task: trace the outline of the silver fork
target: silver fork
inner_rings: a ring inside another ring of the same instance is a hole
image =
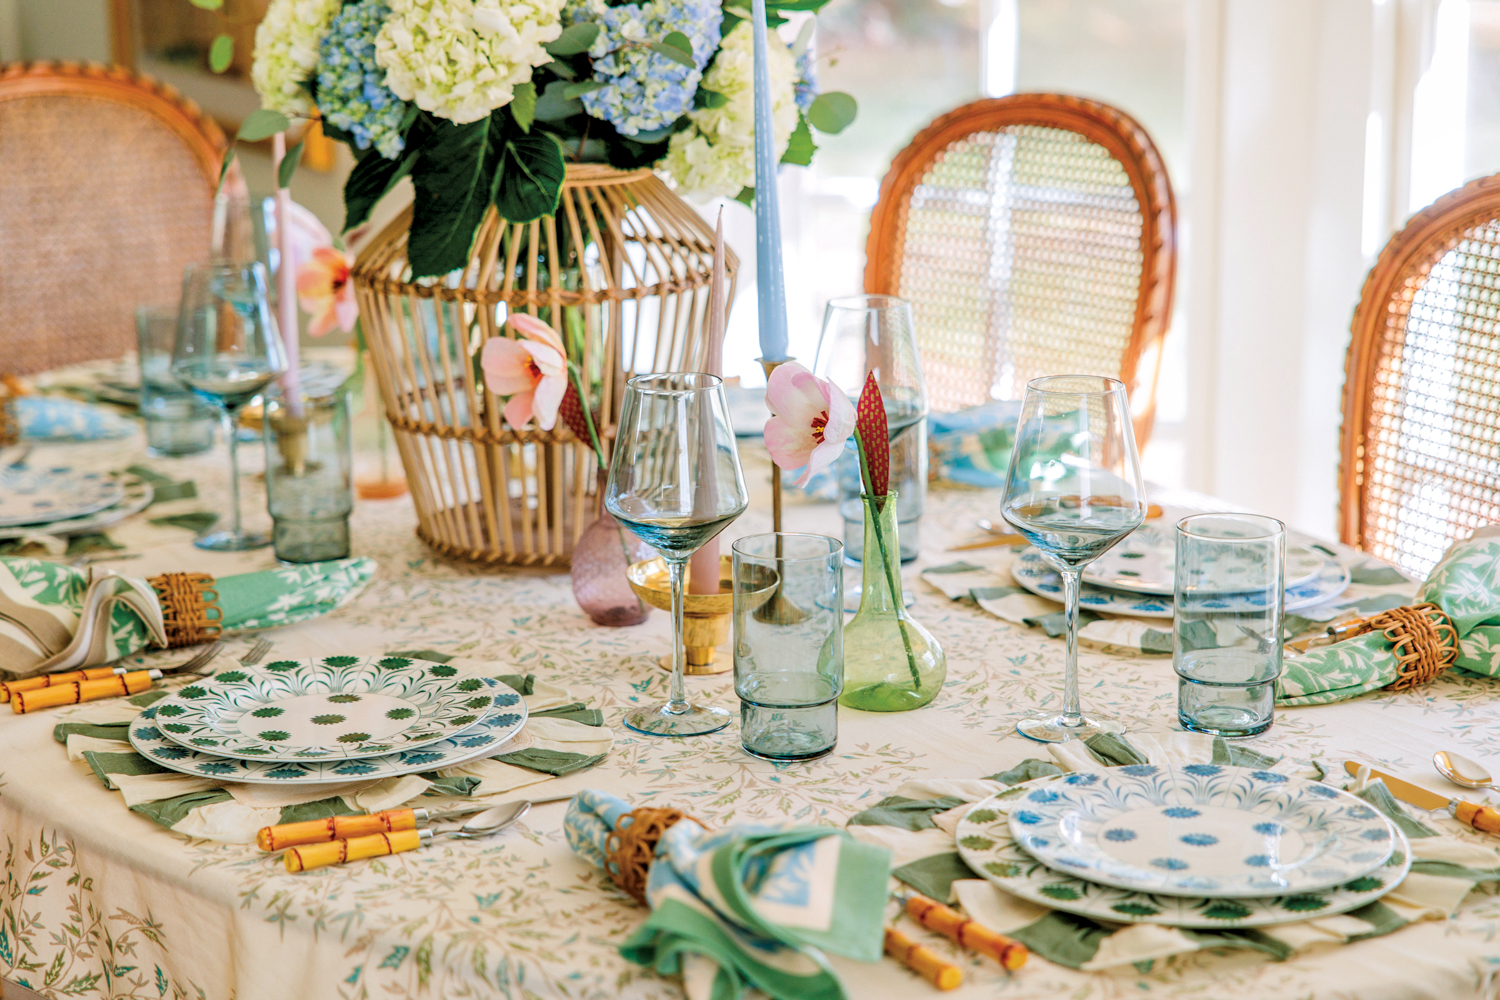
[[[174,666],[163,668],[159,671],[162,676],[171,676],[192,673],[208,663],[222,651],[225,644],[221,641],[216,641],[200,651],[188,660]]]
[[[248,666],[258,664],[270,651],[274,643],[263,635],[257,637],[251,648],[239,659],[242,664]]]

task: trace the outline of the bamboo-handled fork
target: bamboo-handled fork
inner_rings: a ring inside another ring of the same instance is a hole
[[[41,709],[139,693],[151,688],[154,682],[168,676],[190,674],[210,662],[223,648],[223,642],[216,642],[203,649],[190,659],[172,667],[132,670],[122,667],[102,667],[32,678],[0,685],[16,714],[23,714]]]

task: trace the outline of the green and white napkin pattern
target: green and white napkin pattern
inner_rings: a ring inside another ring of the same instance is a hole
[[[1478,529],[1469,539],[1453,544],[1419,589],[1413,603],[1434,603],[1449,616],[1458,634],[1459,653],[1453,668],[1482,676],[1500,676],[1500,525]],[[1286,660],[1278,691],[1278,701],[1285,704],[1321,704],[1350,698],[1388,685],[1397,678],[1397,662],[1388,639],[1380,632],[1372,632]]]
[[[431,651],[393,653],[457,663],[474,673],[492,676],[523,694],[528,707],[528,721],[498,756],[435,771],[378,780],[308,788],[226,783],[169,770],[135,752],[126,737],[134,715],[166,694],[155,690],[127,699],[80,706],[72,720],[54,726],[54,738],[65,745],[70,759],[86,762],[105,787],[120,793],[127,808],[183,835],[228,843],[251,843],[262,826],[414,805],[442,806],[444,797],[474,798],[502,794],[580,771],[603,761],[612,747],[614,733],[602,724],[602,713],[574,700],[567,690],[540,680],[534,675],[494,674],[494,665],[466,664]]]
[[[0,677],[14,678],[104,664],[165,642],[160,602],[147,580],[96,567],[85,570],[29,558],[0,557]],[[378,564],[365,557],[287,567],[220,578],[215,584],[224,632],[286,625],[328,613],[354,597],[372,577]]]
[[[872,963],[882,956],[886,875],[891,861],[885,849],[858,841],[833,827],[745,825],[710,833],[688,818],[670,827],[658,845],[645,889],[651,916],[620,948],[625,958],[666,975],[684,975],[690,996],[735,1000],[750,986],[777,1000],[843,1000],[847,993],[825,955],[834,954]],[[606,838],[631,805],[605,792],[586,790],[574,797],[565,820],[565,833],[572,850],[607,871]]]
[[[1393,818],[1410,839],[1413,858],[1411,872],[1391,893],[1375,903],[1347,913],[1246,930],[1192,930],[1149,924],[1117,925],[1043,907],[1008,894],[970,871],[954,848],[954,829],[971,804],[1021,782],[1051,775],[1123,765],[1209,763],[1256,767],[1323,780],[1326,771],[1316,763],[1307,768],[1200,734],[1178,733],[1169,735],[1098,736],[1089,740],[1049,746],[1053,761],[1030,759],[1013,769],[983,779],[911,781],[849,821],[850,834],[893,851],[893,877],[938,901],[959,902],[972,920],[1023,942],[1037,955],[1067,967],[1089,971],[1134,963],[1144,969],[1157,959],[1209,948],[1250,949],[1281,960],[1315,944],[1335,944],[1388,934],[1416,921],[1448,918],[1475,884],[1500,881],[1500,855],[1495,849],[1441,834],[1411,818],[1378,782],[1350,789]]]

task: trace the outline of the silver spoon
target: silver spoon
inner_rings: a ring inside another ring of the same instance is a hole
[[[1498,789],[1490,775],[1481,764],[1459,754],[1447,751],[1437,751],[1433,757],[1434,764],[1439,773],[1452,782],[1463,787],[1475,789],[1480,788]]]

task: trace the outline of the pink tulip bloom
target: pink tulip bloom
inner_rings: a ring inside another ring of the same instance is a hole
[[[303,309],[313,317],[308,329],[309,336],[318,337],[323,336],[337,326],[346,333],[352,331],[358,316],[358,308],[351,279],[353,256],[329,246],[321,246],[312,250],[309,259],[298,267],[296,273],[298,298]]]
[[[529,315],[512,314],[506,324],[527,339],[492,338],[486,342],[481,355],[481,365],[487,389],[497,395],[510,397],[502,410],[505,421],[518,431],[534,417],[539,428],[546,431],[554,427],[560,405],[568,387],[568,373],[564,348],[561,340],[551,327]]]
[[[806,466],[795,486],[805,486],[812,476],[832,464],[838,457],[855,425],[855,410],[847,397],[827,380],[820,379],[796,362],[788,362],[774,369],[768,381],[765,401],[774,416],[765,424],[764,435],[766,446],[776,464],[787,470]]]

